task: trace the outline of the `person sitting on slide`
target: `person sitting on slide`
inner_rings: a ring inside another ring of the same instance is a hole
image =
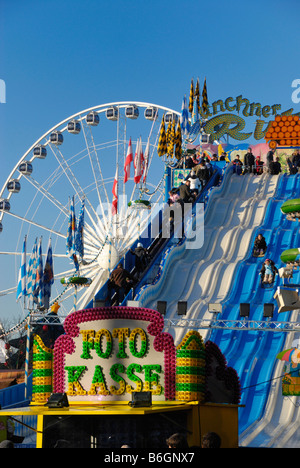
[[[278,272],[278,270],[273,261],[269,259],[266,259],[261,269],[260,274],[262,277],[262,282],[267,284],[268,283],[270,284],[274,282],[275,278],[275,276]]]
[[[258,234],[254,242],[254,247],[253,254],[257,256],[262,255],[264,254],[267,248],[267,246],[265,238],[262,234]]]

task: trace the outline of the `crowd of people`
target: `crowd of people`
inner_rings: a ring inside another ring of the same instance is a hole
[[[184,160],[184,164],[180,166],[190,171],[182,183],[179,187],[172,188],[169,192],[169,198],[168,203],[170,206],[176,203],[180,203],[181,204],[189,202],[194,202],[198,195],[203,189],[213,174],[213,167],[205,152],[202,156],[198,155],[192,155],[188,154]],[[217,160],[216,155],[212,160]]]
[[[176,433],[170,436],[166,441],[166,448],[182,450],[188,449],[194,451],[200,448],[221,448],[221,437],[217,433],[213,432],[207,432],[202,436],[201,446],[194,446],[190,447],[187,441],[186,436],[182,433]],[[73,448],[71,443],[67,440],[63,439],[58,439],[53,448]],[[15,448],[15,444],[10,440],[3,440],[0,444],[0,448]],[[119,448],[126,449],[133,449],[129,444],[124,444]]]
[[[115,269],[111,272],[108,283],[108,291],[107,300],[110,301],[110,305],[119,305],[123,301],[124,297],[128,294],[130,290],[140,279],[143,273],[151,261],[151,256],[147,248],[143,246],[142,242],[138,242],[135,249],[130,249],[130,253],[135,257],[135,263],[134,268],[131,272],[124,268],[122,263],[119,263]]]
[[[173,449],[181,450],[185,450],[189,449],[190,450],[195,451],[201,448],[221,448],[222,441],[220,436],[215,432],[208,432],[203,435],[200,446],[194,446],[190,447],[187,440],[185,434],[181,433],[175,433],[168,437],[165,442],[166,444],[166,448]],[[129,444],[125,444],[120,447],[123,448],[128,448],[128,449],[132,448]]]
[[[299,168],[300,168],[300,151],[298,150],[293,152],[290,158],[287,158],[287,162],[289,169],[290,174],[295,174],[297,173]]]
[[[281,173],[282,169],[279,156],[275,156],[275,150],[271,149],[267,152],[265,164],[260,156],[255,156],[252,151],[251,147],[249,147],[242,161],[242,159],[238,153],[232,161],[234,172],[240,175],[250,173],[258,175],[262,174],[265,171],[272,175],[277,175]],[[197,177],[201,180],[201,189],[202,189],[208,177],[205,170],[211,171],[212,166],[210,162],[223,161],[229,161],[227,153],[223,152],[219,158],[215,152],[210,159],[204,152],[201,157],[198,153],[192,154],[187,154],[179,163],[178,168],[183,168],[192,170],[188,177],[191,179],[191,185],[194,189],[193,180],[197,183],[197,189],[199,189],[199,184]],[[290,157],[287,157],[287,163],[290,174],[296,174],[300,166],[300,150],[295,150]]]
[[[278,157],[274,157],[274,151],[272,150],[268,151],[266,158],[266,166],[259,155],[255,157],[250,147],[244,157],[243,163],[238,154],[232,162],[234,167],[233,171],[239,175],[248,173],[252,173],[257,175],[261,175],[264,171],[264,165],[268,173],[272,175],[278,175],[282,170],[280,162]]]
[[[271,175],[277,175],[281,173],[282,169],[279,157],[275,157],[275,151],[271,149],[268,152],[266,156],[266,163],[263,162],[260,156],[255,157],[253,153],[251,148],[249,148],[242,161],[239,155],[236,155],[234,160],[232,161],[233,165],[233,171],[239,175],[248,173],[252,173],[258,175],[262,174],[264,170]],[[293,152],[291,156],[287,158],[287,165],[289,169],[289,174],[292,175],[298,173],[300,166],[300,151],[298,150]]]

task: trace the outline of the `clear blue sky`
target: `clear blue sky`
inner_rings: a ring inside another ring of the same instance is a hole
[[[6,83],[6,104],[0,103],[0,188],[4,183],[11,170],[25,152],[40,136],[57,123],[80,110],[109,102],[129,100],[151,102],[180,111],[183,96],[189,93],[191,78],[207,81],[209,101],[242,95],[263,105],[282,104],[282,111],[294,107],[295,112],[300,112],[300,104],[294,104],[291,99],[293,80],[300,79],[300,38],[299,27],[300,5],[298,0],[255,0],[244,2],[237,0],[225,1],[177,0],[113,0],[62,0],[0,0],[0,78]],[[5,248],[0,236],[0,251]]]
[[[6,104],[0,104],[0,149],[2,168],[0,178],[0,186],[6,179],[7,173],[31,144],[56,123],[78,111],[106,102],[130,100],[153,102],[168,107],[180,110],[183,95],[189,92],[191,78],[199,78],[202,83],[206,75],[209,101],[240,94],[263,105],[281,103],[284,110],[293,107],[299,112],[300,106],[291,102],[292,81],[300,77],[300,41],[299,28],[300,6],[298,0],[256,0],[245,2],[234,0],[227,1],[175,0],[128,1],[80,0],[0,0],[0,78],[6,82]]]

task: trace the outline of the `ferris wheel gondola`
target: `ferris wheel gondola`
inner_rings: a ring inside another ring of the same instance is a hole
[[[45,159],[47,155],[47,151],[46,146],[39,144],[38,145],[34,147],[33,151],[33,155],[38,158],[41,159]]]
[[[21,185],[18,179],[11,179],[7,184],[7,190],[12,193],[19,193],[21,189]]]
[[[19,165],[18,170],[20,173],[21,174],[27,176],[31,175],[33,171],[33,167],[32,163],[28,162],[29,161],[24,161]]]
[[[19,301],[16,308],[16,290],[23,240],[27,237],[27,267],[32,254],[31,250],[37,237],[43,244],[42,258],[45,266],[46,256],[46,247],[50,239],[52,243],[54,270],[54,283],[52,287],[51,300],[59,298],[61,314],[66,315],[75,308],[70,284],[62,284],[61,279],[76,276],[73,264],[66,253],[66,244],[69,216],[69,199],[74,196],[76,214],[78,215],[81,203],[85,198],[84,257],[79,262],[79,276],[90,279],[83,288],[77,287],[77,308],[84,308],[95,296],[108,277],[111,270],[149,223],[152,202],[163,202],[164,195],[163,178],[165,161],[157,157],[157,148],[160,126],[158,116],[167,113],[178,119],[179,115],[176,111],[155,104],[134,102],[116,102],[88,108],[61,121],[43,135],[24,153],[10,173],[0,192],[0,257],[3,270],[0,291],[3,308],[20,310],[24,317],[33,306],[29,300]],[[135,146],[140,138],[144,152],[149,142],[149,158],[147,164],[147,179],[138,184],[134,182],[133,171],[128,182],[124,183],[122,172],[130,136]],[[118,167],[118,210],[116,215],[112,214],[112,190],[116,172]],[[102,113],[107,118],[99,120]],[[152,170],[154,160],[157,166]],[[158,171],[157,164],[162,164]],[[131,209],[132,204],[138,209]]]
[[[79,134],[81,130],[81,125],[79,121],[75,119],[72,119],[68,124],[67,129],[69,133],[75,134]]]

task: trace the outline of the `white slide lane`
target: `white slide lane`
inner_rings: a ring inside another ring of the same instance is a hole
[[[225,299],[233,284],[237,265],[244,260],[253,242],[253,232],[263,223],[268,203],[275,193],[278,182],[281,176],[270,176],[266,174],[259,176],[250,175],[240,176],[228,172],[224,178],[222,189],[214,189],[215,193],[211,197],[205,214],[204,227],[204,242],[202,247],[198,250],[182,247],[174,249],[168,258],[160,280],[156,284],[149,286],[141,293],[139,300],[143,307],[155,308],[158,300],[167,301],[167,311],[166,318],[173,318],[177,316],[177,301],[187,301],[188,308],[186,318],[193,319],[213,318],[208,311],[208,303],[220,303]],[[186,332],[185,328],[172,330],[166,330],[173,334],[176,343],[182,339]],[[206,334],[202,331],[202,335],[205,341]]]
[[[273,382],[262,418],[247,428],[240,436],[239,442],[241,446],[250,447],[287,448],[300,448],[300,397],[292,396],[282,396],[282,377],[284,373],[284,362],[278,360],[275,369],[273,377]],[[296,347],[299,342],[300,337],[300,333],[288,333],[283,349],[288,349],[292,347]],[[294,311],[291,316],[291,322],[300,322],[299,311]],[[276,355],[273,360],[276,361]]]

